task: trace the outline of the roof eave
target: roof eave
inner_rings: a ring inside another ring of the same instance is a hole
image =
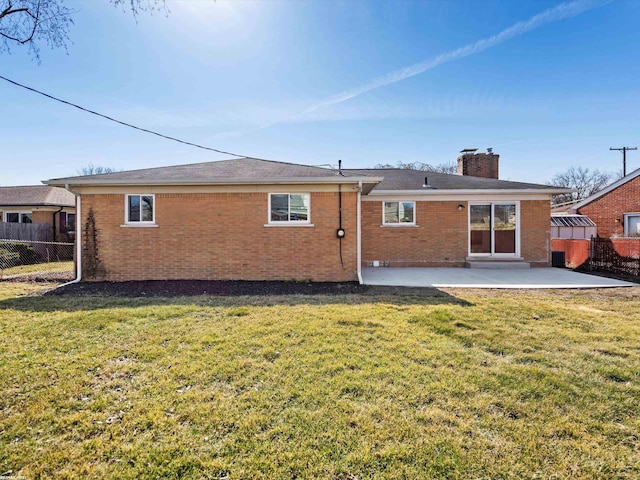
[[[339,184],[352,183],[356,184],[361,181],[364,183],[379,183],[383,178],[377,177],[334,176],[336,177],[308,177],[264,178],[254,179],[240,178],[218,179],[213,180],[191,179],[187,179],[172,181],[163,180],[157,181],[144,179],[116,180],[107,180],[101,179],[76,181],[72,178],[55,179],[43,181],[46,185],[63,187],[96,186],[193,186],[240,185],[262,185],[275,184],[279,185],[288,184]]]
[[[74,207],[74,204],[62,203],[30,203],[0,203],[0,208],[9,207],[40,207],[44,206],[51,207]]]
[[[426,188],[421,190],[374,190],[368,195],[373,196],[402,195],[425,196],[444,194],[457,194],[462,195],[485,194],[521,194],[536,195],[543,194],[552,195],[569,193],[573,190],[564,188],[554,189],[469,189],[454,189],[432,188]]]

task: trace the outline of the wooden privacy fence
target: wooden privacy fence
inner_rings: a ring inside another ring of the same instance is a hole
[[[52,240],[52,230],[51,225],[47,223],[43,224],[13,223],[5,222],[0,222],[0,239],[8,239],[26,241],[42,241],[44,242]]]
[[[640,276],[640,238],[605,238],[593,237],[589,240],[552,239],[552,250],[565,252],[565,266],[576,269],[622,275]]]

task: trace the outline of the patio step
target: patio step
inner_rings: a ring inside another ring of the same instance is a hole
[[[464,264],[465,268],[490,269],[526,269],[530,268],[530,263],[520,260],[469,260]]]

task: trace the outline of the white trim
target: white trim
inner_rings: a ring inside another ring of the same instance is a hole
[[[310,223],[306,223],[300,222],[301,223],[293,222],[273,222],[275,223],[267,224],[262,225],[265,227],[274,227],[278,228],[283,227],[291,227],[295,228],[306,227],[314,227],[315,225]]]
[[[133,194],[125,194],[124,197],[125,208],[124,225],[120,226],[133,226],[137,227],[148,226],[156,226],[155,222],[156,204],[155,198],[155,194],[147,193],[135,193]],[[140,196],[140,221],[131,221],[129,218],[129,198],[135,196]],[[142,197],[152,197],[152,221],[142,221]]]
[[[572,208],[576,210],[588,204],[601,197],[614,190],[620,186],[632,180],[640,175],[640,168],[635,170],[626,176],[621,178],[603,189],[592,195],[586,198],[575,204]]]
[[[81,196],[71,190],[67,184],[65,188],[76,196],[76,205],[75,209],[77,217],[76,218],[76,233],[75,237],[76,247],[76,279],[58,286],[57,288],[63,287],[70,284],[79,283],[82,278],[82,228],[81,205]]]
[[[399,196],[397,195],[414,197],[419,196],[431,196],[448,195],[504,195],[508,194],[512,195],[516,194],[519,195],[542,194],[549,196],[550,195],[566,193],[570,193],[574,190],[567,188],[552,188],[544,188],[501,189],[435,189],[437,188],[418,190],[374,190],[367,196],[379,196],[390,195]]]
[[[362,182],[360,181],[358,185],[357,200],[357,207],[356,211],[357,217],[357,226],[356,239],[357,243],[356,247],[357,265],[357,275],[359,284],[363,284],[361,261],[362,252],[361,251],[361,200]]]
[[[268,195],[268,219],[266,226],[313,226],[311,223],[311,194],[308,192],[270,192]],[[290,217],[291,211],[291,195],[305,195],[308,199],[308,203],[307,220],[299,220],[275,221],[271,219],[272,210],[271,209],[271,201],[272,195],[288,195],[288,209],[287,216]]]
[[[126,228],[158,228],[159,226],[158,224],[147,222],[131,222],[133,223],[119,225],[121,226],[119,227]]]
[[[72,185],[76,187],[86,185],[124,186],[161,185],[185,185],[189,186],[196,185],[263,185],[268,184],[272,185],[301,184],[344,184],[351,183],[356,184],[360,182],[369,183],[380,183],[384,177],[348,176],[340,176],[336,175],[335,177],[312,177],[268,178],[268,177],[256,179],[241,178],[235,178],[204,180],[202,178],[182,179],[178,181],[174,180],[141,179],[79,179],[76,177],[70,177],[43,181],[44,185],[57,186]]]
[[[406,223],[402,223],[398,224],[384,224],[380,225],[380,228],[419,228],[420,226],[416,224]]]
[[[625,237],[629,237],[629,218],[632,217],[639,217],[640,219],[640,212],[626,212],[628,213],[623,213],[623,215],[624,221],[623,219],[624,227],[624,235]],[[634,235],[637,235],[637,232],[635,232]]]
[[[393,228],[402,227],[411,227],[416,226],[416,202],[412,200],[397,201],[394,200],[390,201],[381,201],[382,209],[382,221],[381,226],[388,227],[395,227]],[[413,204],[413,218],[412,222],[401,222],[399,217],[399,222],[385,222],[385,207],[387,203],[398,203],[398,215],[400,215],[400,211],[399,207],[400,203],[409,203]]]
[[[379,195],[373,196],[370,194],[362,198],[362,202],[399,201],[433,202],[440,201],[490,201],[494,200],[507,201],[513,200],[528,201],[551,201],[551,194],[524,194],[520,195],[512,193],[497,194],[493,194],[481,192],[476,192],[472,194],[449,194],[444,192],[440,194],[420,197],[416,196],[398,194],[390,195]]]
[[[468,202],[467,207],[468,253],[468,257],[479,258],[492,258],[496,259],[505,258],[521,258],[521,233],[520,210],[520,201],[516,200],[498,200],[490,202],[480,201],[472,201]],[[495,245],[495,236],[494,223],[495,219],[494,210],[494,205],[511,205],[515,205],[516,220],[515,241],[515,253],[494,253]],[[471,218],[470,210],[472,205],[490,205],[491,209],[491,222],[490,226],[491,238],[491,248],[492,252],[488,253],[471,253],[471,226],[470,222]]]

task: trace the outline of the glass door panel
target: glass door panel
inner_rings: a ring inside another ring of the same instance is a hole
[[[470,205],[470,253],[490,254],[492,249],[491,246],[491,205]]]
[[[512,254],[516,254],[516,207],[513,203],[506,205],[494,205],[494,224],[493,229],[494,231],[495,245],[494,253]]]

